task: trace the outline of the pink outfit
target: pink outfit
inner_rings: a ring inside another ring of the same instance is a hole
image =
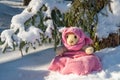
[[[99,71],[103,68],[101,68],[101,64],[99,58],[93,54],[91,55],[86,54],[85,52],[81,50],[83,46],[87,45],[92,43],[92,40],[85,35],[82,30],[76,27],[72,27],[68,28],[65,28],[63,32],[62,33],[62,41],[64,45],[64,46],[69,50],[62,55],[64,56],[56,56],[52,61],[49,67],[49,70],[61,72],[59,73],[64,74],[69,74],[71,73],[80,75],[84,75],[90,73],[94,71]],[[78,38],[79,40],[76,45],[72,46],[68,45],[66,41],[66,38],[67,34],[68,34],[71,33],[75,34]]]

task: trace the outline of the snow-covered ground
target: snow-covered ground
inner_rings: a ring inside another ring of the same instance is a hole
[[[54,72],[51,72],[47,70],[47,69],[49,65],[51,60],[55,57],[55,53],[53,47],[50,45],[44,45],[42,46],[36,50],[29,53],[25,53],[24,52],[25,56],[21,58],[20,52],[18,51],[11,52],[4,54],[0,54],[0,80],[120,80],[120,46],[119,46],[115,48],[107,48],[95,53],[95,54],[99,56],[102,62],[103,68],[104,69],[100,72],[95,72],[85,76],[80,76],[72,74],[68,75],[62,75],[58,73]]]
[[[24,57],[21,57],[20,52],[18,51],[9,52],[5,54],[0,54],[0,80],[44,80],[44,76],[45,76],[50,72],[47,69],[47,67],[51,60],[54,56],[54,51],[51,45],[44,45],[42,46],[33,52],[33,51],[31,52],[30,50],[30,53],[24,53]]]
[[[0,50],[0,80],[120,80],[120,46],[113,48],[107,48],[97,52],[95,52],[96,55],[100,57],[103,66],[103,70],[100,72],[95,72],[85,76],[80,76],[71,74],[69,75],[62,75],[58,73],[54,72],[51,72],[47,70],[47,69],[49,65],[51,60],[55,57],[55,53],[53,47],[54,46],[50,44],[48,45],[49,44],[41,46],[35,50],[30,50],[30,52],[28,53],[24,53],[24,57],[21,57],[20,52],[16,50],[17,51],[10,52],[6,52],[6,54],[2,54],[1,49]],[[17,12],[18,9],[4,5],[3,6],[3,2],[2,4],[0,4],[0,26],[4,27],[1,24],[6,24],[8,25],[8,23],[7,21],[9,21],[9,23],[11,18],[8,17],[10,17],[18,13],[19,13],[19,11]],[[13,1],[17,1],[19,2],[21,0],[10,0]],[[8,0],[1,0],[4,1],[10,1]],[[9,16],[6,16],[7,15]]]
[[[23,0],[0,0],[0,3],[7,4],[7,5],[17,8],[15,7],[19,8],[23,8],[22,4],[23,6]]]
[[[13,5],[12,3],[11,6],[10,5],[8,5],[10,3],[10,1],[8,3],[7,0],[0,0],[0,32],[5,29],[10,27],[11,20],[14,15],[18,14],[18,13],[21,13],[21,11],[23,10],[22,8],[15,8],[15,7],[12,7]],[[19,2],[16,2],[14,3],[15,4]],[[17,4],[16,6],[18,6]],[[17,0],[16,0],[17,1]],[[12,1],[11,2],[12,2]]]

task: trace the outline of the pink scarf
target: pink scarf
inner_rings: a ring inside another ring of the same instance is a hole
[[[70,28],[65,28],[62,33],[62,41],[65,47],[69,50],[71,50],[76,51],[81,49],[84,45],[88,45],[92,43],[92,40],[86,36],[80,28],[76,27],[68,27]],[[76,45],[71,46],[67,44],[66,39],[67,34],[70,34],[68,33],[72,33],[76,35],[77,36],[79,40]]]

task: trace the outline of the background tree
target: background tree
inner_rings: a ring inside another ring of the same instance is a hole
[[[75,26],[82,27],[82,29],[90,35],[90,36],[94,41],[93,47],[94,46],[96,50],[98,50],[108,47],[114,47],[119,45],[120,43],[119,39],[120,40],[119,30],[118,29],[118,33],[113,33],[109,34],[108,38],[103,38],[101,41],[96,35],[96,28],[98,24],[98,20],[99,20],[98,14],[102,14],[103,16],[107,18],[108,17],[107,10],[105,13],[105,9],[104,10],[104,12],[102,12],[100,11],[104,9],[103,8],[107,7],[106,6],[108,7],[108,11],[111,12],[112,15],[111,2],[112,4],[111,0],[74,0],[72,4],[72,6],[69,12],[65,14],[65,19],[64,17],[66,25],[67,26]]]
[[[85,32],[89,34],[89,35],[94,41],[94,45],[93,45],[97,51],[98,50],[107,47],[115,46],[119,44],[118,40],[119,38],[118,36],[113,39],[114,38],[109,38],[104,41],[104,38],[102,42],[97,38],[95,34],[96,32],[96,27],[98,23],[98,15],[101,11],[104,8],[109,5],[109,10],[112,14],[112,11],[110,5],[110,0],[75,0],[70,3],[72,3],[69,8],[71,9],[68,9],[67,5],[64,1],[66,0],[60,0],[62,1],[57,0],[52,2],[52,0],[37,0],[35,3],[34,0],[33,0],[29,6],[20,14],[13,17],[11,21],[11,29],[7,31],[8,33],[11,32],[11,34],[9,37],[10,42],[9,43],[6,39],[6,44],[4,43],[3,51],[5,51],[8,46],[13,48],[17,46],[15,46],[13,45],[15,41],[17,41],[18,43],[18,40],[15,40],[16,38],[14,35],[19,34],[20,34],[20,36],[16,35],[20,38],[21,38],[22,42],[20,40],[20,51],[25,45],[33,43],[32,44],[32,46],[34,46],[34,42],[30,42],[29,40],[31,39],[25,40],[27,39],[22,39],[23,37],[21,35],[23,31],[26,32],[33,29],[31,29],[31,26],[34,26],[42,30],[43,34],[44,35],[40,36],[40,41],[43,43],[50,42],[54,43],[55,47],[60,44],[61,40],[61,35],[58,30],[60,28],[64,26],[68,27],[71,26],[77,26],[82,28]],[[107,14],[105,13],[101,13],[102,15],[107,16]],[[12,29],[15,29],[16,31],[17,32],[13,33]],[[64,8],[59,6],[59,5],[64,6]],[[28,47],[27,46],[26,51],[28,51]],[[30,38],[31,36],[31,34],[27,34],[29,35]],[[39,8],[35,7],[38,6],[39,6]],[[53,2],[55,2],[54,4],[53,6]],[[118,41],[116,42],[115,42],[116,40]],[[19,32],[22,31],[21,33]],[[36,39],[38,38],[37,36]],[[24,0],[26,1],[28,0]],[[67,9],[67,13],[66,11]],[[15,38],[14,40],[14,36]],[[19,30],[16,30],[17,29]]]
[[[23,5],[26,6],[28,5],[31,0],[23,0]]]
[[[40,44],[50,42],[55,43],[55,47],[59,44],[60,38],[60,34],[58,30],[58,27],[64,26],[63,21],[64,23],[63,18],[64,18],[63,14],[71,7],[66,5],[70,3],[68,1],[67,3],[62,0],[58,1],[59,0],[35,0],[37,1],[32,0],[28,6],[23,10],[23,12],[12,17],[10,28],[11,29],[4,30],[1,34],[1,41],[3,42],[2,47],[2,52],[4,53],[8,48],[12,48],[14,51],[17,46],[18,48],[21,52],[22,54],[22,49],[24,48],[26,52],[28,51],[29,47],[32,47],[34,49],[40,45]]]

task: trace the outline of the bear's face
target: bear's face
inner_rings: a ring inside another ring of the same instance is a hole
[[[75,34],[71,33],[69,33],[68,35],[67,33],[66,40],[68,45],[73,46],[73,45],[77,44],[78,40],[78,38]]]

